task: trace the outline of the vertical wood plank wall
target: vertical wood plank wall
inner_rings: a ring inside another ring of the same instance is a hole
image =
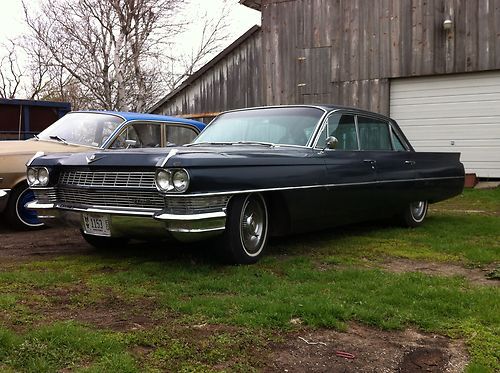
[[[257,31],[221,60],[215,64],[196,80],[181,90],[166,102],[156,109],[153,113],[169,115],[178,115],[210,113],[250,106],[260,106],[265,104],[262,92],[262,62],[261,32]],[[197,117],[198,120],[210,121],[211,115],[205,117]]]
[[[500,69],[500,0],[262,0],[262,29],[251,41],[242,45],[223,61],[226,66],[214,68],[164,106],[170,108],[164,113],[212,111],[219,111],[243,106],[303,103],[332,103],[359,107],[389,115],[389,84],[391,78],[456,73]],[[448,31],[443,29],[443,22],[447,17],[453,21],[453,28]]]

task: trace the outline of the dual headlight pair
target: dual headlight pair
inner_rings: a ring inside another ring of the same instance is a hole
[[[27,170],[27,179],[29,186],[47,186],[49,182],[49,172],[47,168],[45,167],[29,167]]]
[[[176,192],[181,193],[186,191],[189,187],[190,179],[188,172],[184,169],[157,169],[155,176],[155,182],[157,189],[163,192]]]

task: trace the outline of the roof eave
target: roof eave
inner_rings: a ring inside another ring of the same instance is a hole
[[[239,3],[250,8],[260,11],[262,6],[261,0],[240,0]]]

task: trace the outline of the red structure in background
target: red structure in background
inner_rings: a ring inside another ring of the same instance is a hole
[[[66,102],[38,101],[32,100],[0,99],[0,140],[16,140],[27,139],[40,132],[71,110],[71,104]]]

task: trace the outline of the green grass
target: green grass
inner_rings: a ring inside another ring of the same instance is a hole
[[[498,202],[500,194],[495,191],[468,191],[457,201],[445,202],[432,213],[424,226],[410,230],[381,224],[359,225],[274,241],[267,256],[257,265],[236,267],[222,266],[195,253],[160,256],[158,252],[92,255],[81,257],[62,257],[49,261],[34,261],[0,270],[0,322],[0,371],[54,371],[65,369],[80,371],[145,371],[158,372],[168,370],[192,372],[259,370],[271,339],[297,329],[291,319],[301,319],[301,327],[345,329],[350,321],[388,330],[410,327],[465,339],[471,359],[469,371],[493,371],[500,366],[500,287],[474,285],[464,278],[432,276],[420,273],[392,273],[373,268],[379,261],[394,258],[453,262],[468,266],[498,266],[500,258]],[[95,307],[101,312],[112,305],[110,299],[118,302],[116,308],[134,314],[138,311],[152,319],[151,324],[141,329],[118,331],[100,329],[90,321],[83,324],[67,320],[82,308]],[[476,210],[477,203],[488,213],[460,213],[455,210]],[[221,329],[192,328],[194,324],[220,325]]]

